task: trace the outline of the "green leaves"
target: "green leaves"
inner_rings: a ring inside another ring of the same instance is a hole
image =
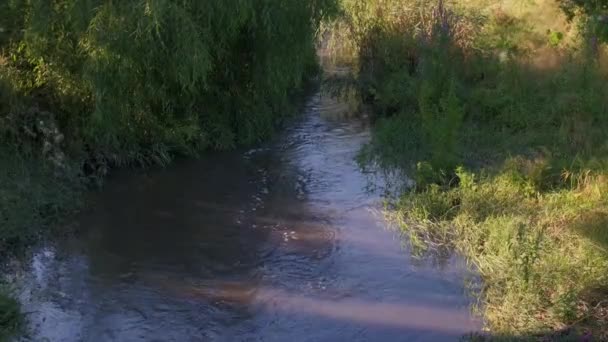
[[[6,45],[7,53],[16,57],[11,66],[26,72],[28,82],[14,81],[31,85],[24,93],[44,93],[43,102],[54,112],[70,138],[68,142],[86,148],[95,155],[102,155],[112,163],[134,162],[130,156],[152,154],[168,150],[182,153],[205,147],[228,148],[240,143],[255,142],[269,135],[278,117],[284,115],[290,94],[298,89],[316,61],[314,46],[316,31],[321,19],[337,11],[337,0],[300,1],[262,0],[256,2],[241,0],[181,1],[155,0],[119,1],[86,0],[12,0],[0,6],[0,48]],[[155,160],[154,155],[137,160]]]

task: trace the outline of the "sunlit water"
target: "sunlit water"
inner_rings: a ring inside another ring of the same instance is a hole
[[[390,231],[378,211],[381,205],[382,177],[361,172],[354,158],[370,135],[366,120],[350,117],[349,110],[317,94],[310,99],[302,116],[273,141],[256,149],[208,156],[200,160],[183,162],[164,170],[115,175],[93,202],[92,209],[82,214],[75,223],[81,233],[72,238],[41,247],[15,281],[30,324],[28,339],[56,341],[454,341],[480,326],[471,316],[463,280],[466,271],[456,256],[440,264],[412,259],[397,232]]]

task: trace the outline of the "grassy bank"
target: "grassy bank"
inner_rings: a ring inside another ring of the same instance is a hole
[[[362,152],[363,158],[386,167],[406,168],[417,183],[413,189],[403,194],[390,213],[409,236],[415,252],[423,256],[439,250],[456,250],[464,254],[482,278],[483,285],[479,293],[479,306],[493,339],[533,339],[539,336],[567,340],[588,334],[596,340],[608,340],[608,97],[604,23],[605,7],[588,7],[586,2],[518,2],[494,1],[428,2],[411,0],[369,1],[343,0],[344,17],[333,26],[334,48],[341,53],[354,54],[358,71],[355,81],[363,101],[371,105],[377,117],[373,142]]]
[[[536,172],[543,162],[524,159],[508,160],[503,168],[493,171],[483,170],[480,176],[463,170],[457,170],[459,185],[450,187],[432,186],[423,190],[405,194],[398,203],[395,217],[411,238],[419,253],[432,252],[437,249],[455,249],[467,256],[483,280],[480,307],[492,334],[511,336],[532,336],[562,331],[582,335],[590,330],[598,341],[605,339],[608,321],[606,315],[608,292],[608,236],[606,229],[608,222],[608,184],[605,172],[577,175],[572,186],[542,191],[535,186],[531,173]]]

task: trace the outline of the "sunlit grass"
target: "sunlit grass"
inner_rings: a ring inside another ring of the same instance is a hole
[[[573,324],[606,333],[606,321],[592,319],[608,306],[605,298],[608,281],[608,241],[606,232],[608,228],[608,184],[604,175],[594,175],[575,187],[542,192],[528,174],[515,170],[512,163],[494,174],[479,176],[463,170],[458,171],[460,186],[442,190],[435,186],[420,192],[405,193],[398,206],[398,213],[393,215],[412,239],[419,253],[432,252],[435,245],[449,245],[466,255],[484,280],[480,307],[493,333],[500,334],[527,333],[543,331],[556,331],[568,328]]]

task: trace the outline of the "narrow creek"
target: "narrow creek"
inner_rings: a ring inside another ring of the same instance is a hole
[[[81,214],[75,222],[82,234],[38,248],[15,281],[31,328],[24,340],[73,341],[456,341],[467,332],[479,329],[479,323],[471,314],[463,280],[466,273],[462,260],[455,256],[440,265],[412,258],[397,233],[391,231],[377,211],[381,206],[381,194],[368,185],[382,183],[381,177],[361,172],[354,157],[370,136],[367,120],[350,116],[348,108],[318,94],[311,96],[301,116],[273,141],[256,149],[209,155],[199,160],[178,163],[168,169],[114,175],[102,192],[96,195],[91,209]]]

